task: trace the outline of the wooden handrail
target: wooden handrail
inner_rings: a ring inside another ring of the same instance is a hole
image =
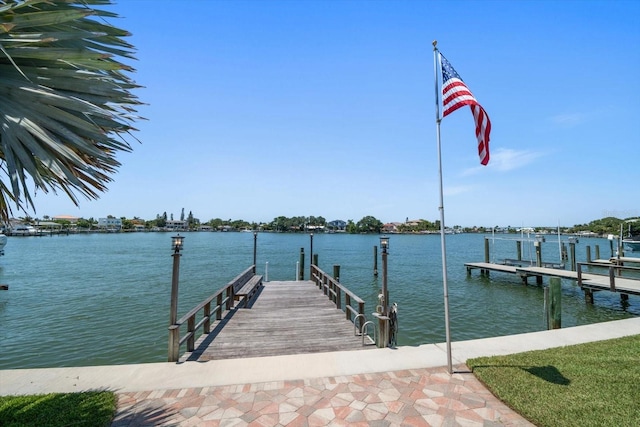
[[[616,284],[615,286],[616,275],[621,278],[623,272],[640,272],[640,267],[626,266],[615,264],[609,264],[585,262],[577,263],[577,276],[578,284],[581,288],[584,280],[584,273],[581,267],[586,266],[601,269],[606,269],[609,280],[609,287],[612,292],[616,292]],[[603,274],[589,273],[600,276],[604,276]]]
[[[613,268],[617,270],[628,271],[633,271],[640,272],[640,267],[628,266],[626,266],[614,264],[598,263],[581,262],[577,264],[580,265],[601,268]]]
[[[243,285],[250,277],[254,275],[254,264],[245,270],[217,291],[198,304],[173,324],[169,326],[169,351],[168,362],[178,362],[180,345],[187,343],[187,351],[191,352],[194,351],[196,336],[197,331],[202,327],[202,334],[207,334],[211,332],[211,320],[222,320],[222,312],[233,309],[235,290]],[[188,331],[181,338],[180,333],[180,329],[186,322]],[[202,311],[203,313],[201,318],[196,324],[196,316]],[[215,298],[217,305],[212,309],[211,305]],[[214,314],[215,318],[211,319]]]
[[[365,315],[364,301],[359,297],[334,278],[327,274],[316,265],[311,265],[311,279],[334,303],[338,309],[342,309],[342,299],[341,295],[344,295],[345,311],[346,319],[350,321],[355,322],[358,314]],[[364,323],[360,316],[360,323]]]

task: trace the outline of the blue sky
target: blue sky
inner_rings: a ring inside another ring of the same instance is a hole
[[[439,193],[433,53],[433,39],[491,117],[491,162],[486,168],[479,164],[472,115],[467,106],[444,118],[441,127],[445,220],[446,225],[518,226],[575,225],[608,216],[640,216],[640,170],[637,156],[640,140],[640,2],[624,1],[205,1],[122,0],[108,9],[121,15],[110,22],[133,33],[128,40],[137,47],[134,80],[145,88],[135,92],[146,105],[138,112],[148,120],[139,123],[133,152],[118,156],[123,165],[99,201],[81,199],[79,209],[64,196],[37,194],[35,217],[65,214],[96,218],[110,215],[151,219],[164,212],[179,217],[182,207],[204,222],[214,218],[271,221],[275,216],[313,216],[356,221],[369,214],[385,222],[419,219],[439,220]]]

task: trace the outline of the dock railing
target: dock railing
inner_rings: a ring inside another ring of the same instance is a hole
[[[589,270],[607,270],[607,275],[600,274],[590,271],[589,274],[594,274],[602,276],[609,276],[609,281],[610,291],[616,292],[616,277],[623,278],[623,273],[630,273],[636,276],[632,278],[637,279],[640,274],[640,267],[624,266],[616,264],[590,263],[577,263],[577,280],[578,284],[582,289],[583,285],[583,280],[584,268],[585,267],[589,268]]]
[[[179,360],[180,346],[187,342],[187,352],[194,352],[196,337],[198,329],[202,327],[202,334],[207,334],[211,332],[211,325],[212,321],[221,320],[224,312],[231,310],[234,306],[234,292],[253,276],[255,271],[255,265],[252,265],[237,276],[213,294],[198,304],[182,317],[173,324],[169,326],[169,349],[168,362],[176,362]],[[185,324],[188,326],[185,334],[181,336],[180,329]],[[198,314],[202,312],[201,320],[197,321]]]
[[[344,295],[344,308],[346,319],[354,323],[360,333],[362,333],[362,328],[366,320],[365,311],[365,302],[354,293],[348,289],[334,278],[326,273],[315,265],[311,265],[311,279],[324,294],[328,296],[338,309],[343,309],[342,304],[342,298]]]

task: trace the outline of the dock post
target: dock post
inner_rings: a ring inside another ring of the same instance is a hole
[[[609,239],[610,247],[610,254],[611,252],[610,258],[613,258],[614,256],[613,243],[613,239],[611,238]]]
[[[314,266],[318,266],[318,261],[319,257],[317,253],[315,254],[313,254],[313,264]]]
[[[516,243],[517,255],[517,259],[518,261],[522,261],[522,242],[519,240],[517,240]]]
[[[590,246],[586,246],[586,259],[587,263],[591,263],[592,262],[591,253],[591,248]]]
[[[576,260],[575,243],[572,242],[568,245],[570,246],[571,266],[571,271],[576,271]]]
[[[600,248],[598,244],[596,244],[595,247],[595,257],[596,259],[600,259]]]
[[[534,244],[536,255],[536,266],[541,268],[542,264],[541,246],[540,242],[536,241],[535,240]]]
[[[340,265],[333,265],[333,278],[338,282],[340,282]]]
[[[564,242],[562,242],[561,245],[561,259],[562,261],[566,261],[568,258],[567,253],[566,246]]]
[[[490,263],[490,262],[489,239],[485,237],[484,240],[484,247],[485,263]],[[489,270],[487,269],[481,269],[481,275],[486,276],[484,277],[489,277]]]
[[[254,236],[253,255],[253,272],[254,276],[256,274],[256,270],[257,250],[257,237],[258,233],[255,231],[254,230],[253,236]]]
[[[587,288],[582,288],[584,289],[585,297],[585,301],[588,305],[589,304],[593,305],[594,303],[593,291],[591,289]]]
[[[550,328],[550,321],[549,300],[549,287],[544,287],[543,298],[545,326],[548,331]]]
[[[299,263],[299,267],[298,271],[299,275],[298,280],[304,280],[304,258],[305,260],[304,252],[304,248],[300,248]]]
[[[549,299],[549,319],[550,329],[561,329],[561,279],[557,277],[550,278],[549,289],[550,298]]]
[[[489,263],[490,261],[489,243],[489,239],[485,237],[484,240],[484,247],[485,263]]]
[[[176,325],[177,320],[179,285],[180,257],[181,257],[180,250],[183,249],[183,245],[184,237],[177,235],[172,237],[172,248],[174,251],[172,255],[173,261],[171,293],[170,308],[169,333],[168,354],[168,362],[177,362],[179,358],[179,336],[180,332],[179,325]]]
[[[377,252],[378,248],[377,245],[374,245],[373,248],[373,253],[374,263],[373,272],[374,276],[378,277],[378,261]]]

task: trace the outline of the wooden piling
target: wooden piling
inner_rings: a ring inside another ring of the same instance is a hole
[[[598,244],[596,244],[595,247],[595,259],[600,259],[600,248]]]
[[[536,254],[536,263],[537,267],[542,267],[542,257],[541,242],[538,241],[534,242],[534,243]],[[541,275],[537,275],[536,278],[536,283],[539,287],[543,285],[543,278]]]
[[[304,280],[304,258],[305,260],[304,252],[304,248],[300,248],[299,263],[299,275],[298,280]]]
[[[586,259],[587,263],[591,263],[592,262],[591,253],[591,248],[590,246],[586,246]]]
[[[484,237],[484,247],[485,263],[490,263],[490,259],[489,242],[488,238]],[[489,271],[488,269],[485,269],[481,270],[481,275],[486,276],[484,277],[489,277]]]
[[[516,241],[517,251],[517,259],[518,261],[522,261],[522,241],[518,240]]]
[[[333,276],[335,280],[339,282],[340,280],[340,265],[333,265]]]
[[[378,248],[377,245],[374,245],[373,248],[373,257],[374,261],[373,272],[374,276],[378,276],[378,257],[377,252]]]
[[[549,304],[549,287],[544,287],[543,297],[544,305],[545,326],[548,331],[550,329],[550,325]]]
[[[485,263],[489,263],[490,261],[489,243],[489,239],[485,237],[484,240],[484,253]]]
[[[585,301],[588,305],[589,304],[593,305],[594,303],[593,291],[591,289],[587,288],[583,288],[585,295]]]
[[[570,249],[571,263],[571,271],[576,271],[576,260],[575,243],[571,242],[569,244]]]
[[[550,329],[561,329],[561,279],[557,277],[551,277],[549,284],[549,321]]]

